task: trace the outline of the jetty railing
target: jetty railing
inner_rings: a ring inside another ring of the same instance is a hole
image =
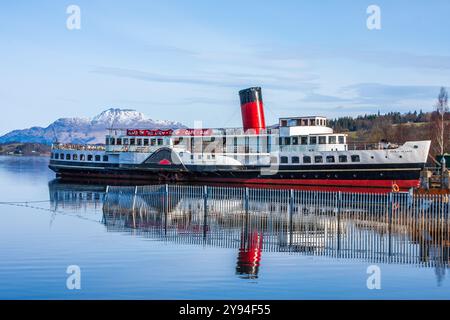
[[[378,262],[418,264],[425,266],[448,265],[450,260],[450,214],[449,195],[427,195],[408,193],[358,193],[331,191],[288,190],[165,184],[160,185],[124,187],[112,186],[107,187],[103,208],[105,223],[110,230],[123,231],[128,230],[139,235],[157,237],[175,242],[239,248],[254,245],[255,239],[262,239],[262,251],[294,252],[350,259],[361,259]]]

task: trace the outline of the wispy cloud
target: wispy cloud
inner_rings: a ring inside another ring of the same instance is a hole
[[[375,83],[360,83],[354,85],[343,87],[342,93],[354,95],[354,102],[357,103],[384,104],[389,103],[393,105],[406,101],[429,101],[435,98],[439,91],[439,86],[417,85],[390,85]]]
[[[275,73],[254,73],[212,73],[198,73],[194,76],[180,75],[173,75],[156,73],[123,68],[111,67],[96,67],[90,71],[93,73],[150,82],[173,84],[198,85],[204,86],[223,87],[237,89],[249,86],[261,85],[269,89],[278,90],[291,90],[306,89],[310,90],[317,87],[312,78],[294,77],[286,75],[279,75]]]

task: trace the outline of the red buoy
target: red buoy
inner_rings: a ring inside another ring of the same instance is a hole
[[[250,129],[254,130],[255,133],[259,134],[261,130],[266,128],[264,114],[264,109],[262,97],[261,88],[259,87],[253,87],[247,89],[241,90],[239,93],[241,105],[241,109],[243,125],[244,130],[246,131]]]

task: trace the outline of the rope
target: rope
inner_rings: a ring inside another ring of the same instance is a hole
[[[20,207],[29,208],[48,212],[55,213],[65,216],[74,217],[84,220],[97,223],[102,221],[100,221],[96,220],[85,217],[78,214],[72,214],[65,212],[52,209],[28,205],[31,203],[39,203],[50,202],[50,200],[45,200],[47,201],[31,201],[25,202],[27,201],[21,202],[0,202],[0,205],[4,205]]]

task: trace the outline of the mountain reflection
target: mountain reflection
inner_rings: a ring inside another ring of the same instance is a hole
[[[287,190],[263,190],[238,188],[187,186],[172,185],[168,187],[161,185],[138,187],[108,187],[108,192],[102,187],[49,183],[51,199],[55,207],[79,209],[84,206],[103,206],[103,221],[108,231],[131,234],[175,243],[232,248],[236,249],[236,275],[243,278],[257,279],[260,265],[264,263],[264,252],[284,252],[288,254],[299,254],[323,256],[342,259],[356,259],[374,263],[400,263],[435,268],[438,284],[444,279],[449,262],[449,236],[448,203],[439,202],[439,209],[432,200],[414,199],[408,195],[398,195],[389,202],[389,195],[364,195],[346,194],[337,202],[335,198],[336,193],[318,192],[301,192],[292,197]]]

